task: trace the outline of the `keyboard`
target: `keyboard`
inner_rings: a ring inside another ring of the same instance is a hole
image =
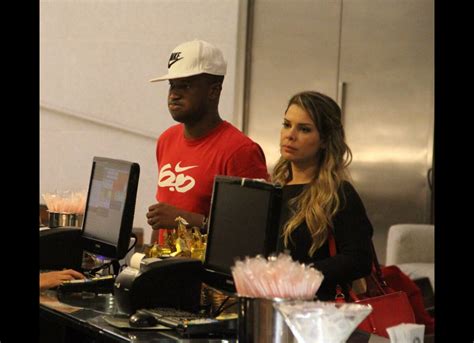
[[[153,315],[161,325],[175,329],[180,335],[185,336],[208,333],[222,333],[233,329],[229,327],[229,320],[218,320],[207,316],[203,314],[174,309],[175,308],[151,308],[149,309],[143,309],[139,310]]]
[[[113,293],[113,289],[115,278],[113,275],[105,275],[107,276],[94,277],[83,279],[67,280],[57,287],[57,291],[64,293],[78,292],[109,293]]]

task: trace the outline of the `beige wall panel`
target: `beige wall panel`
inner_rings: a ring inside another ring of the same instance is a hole
[[[370,217],[376,229],[374,238],[379,256],[385,256],[387,231],[390,225],[398,223],[424,223],[430,221],[429,190],[426,175],[431,166],[432,152],[434,109],[434,9],[432,0],[403,1],[387,0],[344,0],[342,21],[340,81],[345,83],[344,102],[344,115],[348,143],[355,155],[351,170],[355,182],[365,202]]]
[[[318,0],[297,0],[289,2],[282,0],[255,1],[255,10],[252,39],[252,50],[249,105],[248,134],[261,144],[266,156],[268,165],[272,169],[279,157],[279,134],[287,102],[292,95],[302,90],[315,89],[326,93],[332,97],[336,96],[338,52],[340,1]]]

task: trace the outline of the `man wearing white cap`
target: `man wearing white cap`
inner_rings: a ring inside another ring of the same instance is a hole
[[[151,80],[151,82],[169,80],[168,108],[174,120],[180,123],[171,127],[161,134],[157,141],[156,152],[159,173],[156,197],[157,203],[149,207],[147,215],[148,222],[154,230],[162,228],[174,228],[178,225],[175,220],[178,216],[182,217],[192,226],[205,227],[210,206],[213,183],[215,175],[226,175],[253,178],[269,179],[264,154],[259,145],[254,142],[231,124],[221,118],[218,111],[218,105],[223,81],[227,66],[221,51],[213,45],[201,40],[193,40],[179,45],[171,53],[168,63],[168,74]]]

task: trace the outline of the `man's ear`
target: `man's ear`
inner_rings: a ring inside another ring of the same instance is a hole
[[[222,83],[218,82],[212,84],[211,85],[209,89],[209,97],[212,99],[219,99],[220,94],[222,89]]]

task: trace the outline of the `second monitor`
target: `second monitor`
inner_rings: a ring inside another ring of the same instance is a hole
[[[281,199],[281,188],[269,183],[252,179],[224,176],[215,176],[209,220],[209,225],[203,281],[211,287],[221,290],[234,293],[235,288],[230,268],[234,265],[236,259],[243,259],[247,256],[254,257],[259,254],[267,256],[276,250]]]

